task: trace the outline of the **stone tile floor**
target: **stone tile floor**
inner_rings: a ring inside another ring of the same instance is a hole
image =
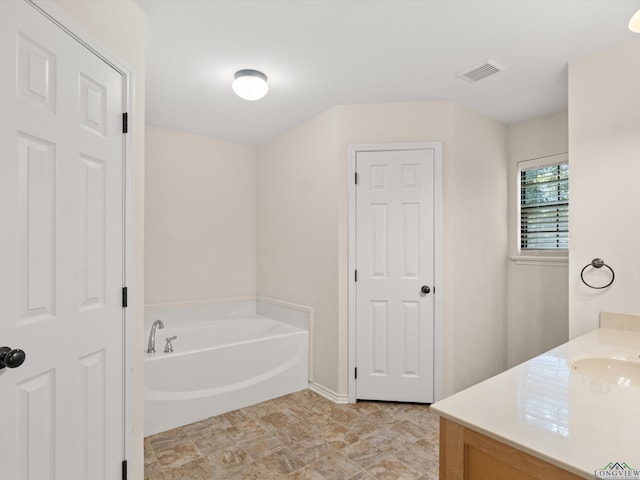
[[[438,480],[438,450],[439,418],[425,405],[378,402],[359,402],[347,405],[337,405],[309,390],[299,392],[154,435],[145,439],[145,480],[272,480],[366,480],[377,479],[400,480]]]

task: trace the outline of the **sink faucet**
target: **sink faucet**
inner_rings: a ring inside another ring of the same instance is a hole
[[[146,353],[155,353],[155,340],[156,330],[158,327],[162,329],[164,328],[164,324],[162,320],[156,320],[153,324],[151,328],[150,333],[148,344],[148,349],[147,347]]]

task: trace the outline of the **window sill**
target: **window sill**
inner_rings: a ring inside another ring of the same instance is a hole
[[[527,265],[550,266],[568,266],[568,256],[534,256],[516,255],[510,257],[510,260],[515,262],[518,265]]]

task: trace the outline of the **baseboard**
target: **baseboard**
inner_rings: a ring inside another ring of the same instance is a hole
[[[309,389],[314,392],[331,401],[337,404],[347,404],[349,403],[347,394],[339,394],[321,385],[314,382],[309,382]]]

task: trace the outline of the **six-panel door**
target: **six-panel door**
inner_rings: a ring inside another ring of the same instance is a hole
[[[432,293],[423,293],[422,286],[433,288],[434,270],[434,180],[435,154],[432,149],[359,151],[356,157],[358,183],[356,188],[357,260],[357,321],[357,398],[362,399],[420,402],[433,403],[434,323],[434,297]]]
[[[26,362],[18,368],[0,370],[2,446],[0,450],[1,477],[14,480],[86,480],[119,478],[124,451],[123,366],[123,313],[120,294],[123,283],[123,184],[124,138],[122,133],[123,77],[25,1],[0,2],[0,104],[2,108],[0,131],[0,344],[25,350]]]

